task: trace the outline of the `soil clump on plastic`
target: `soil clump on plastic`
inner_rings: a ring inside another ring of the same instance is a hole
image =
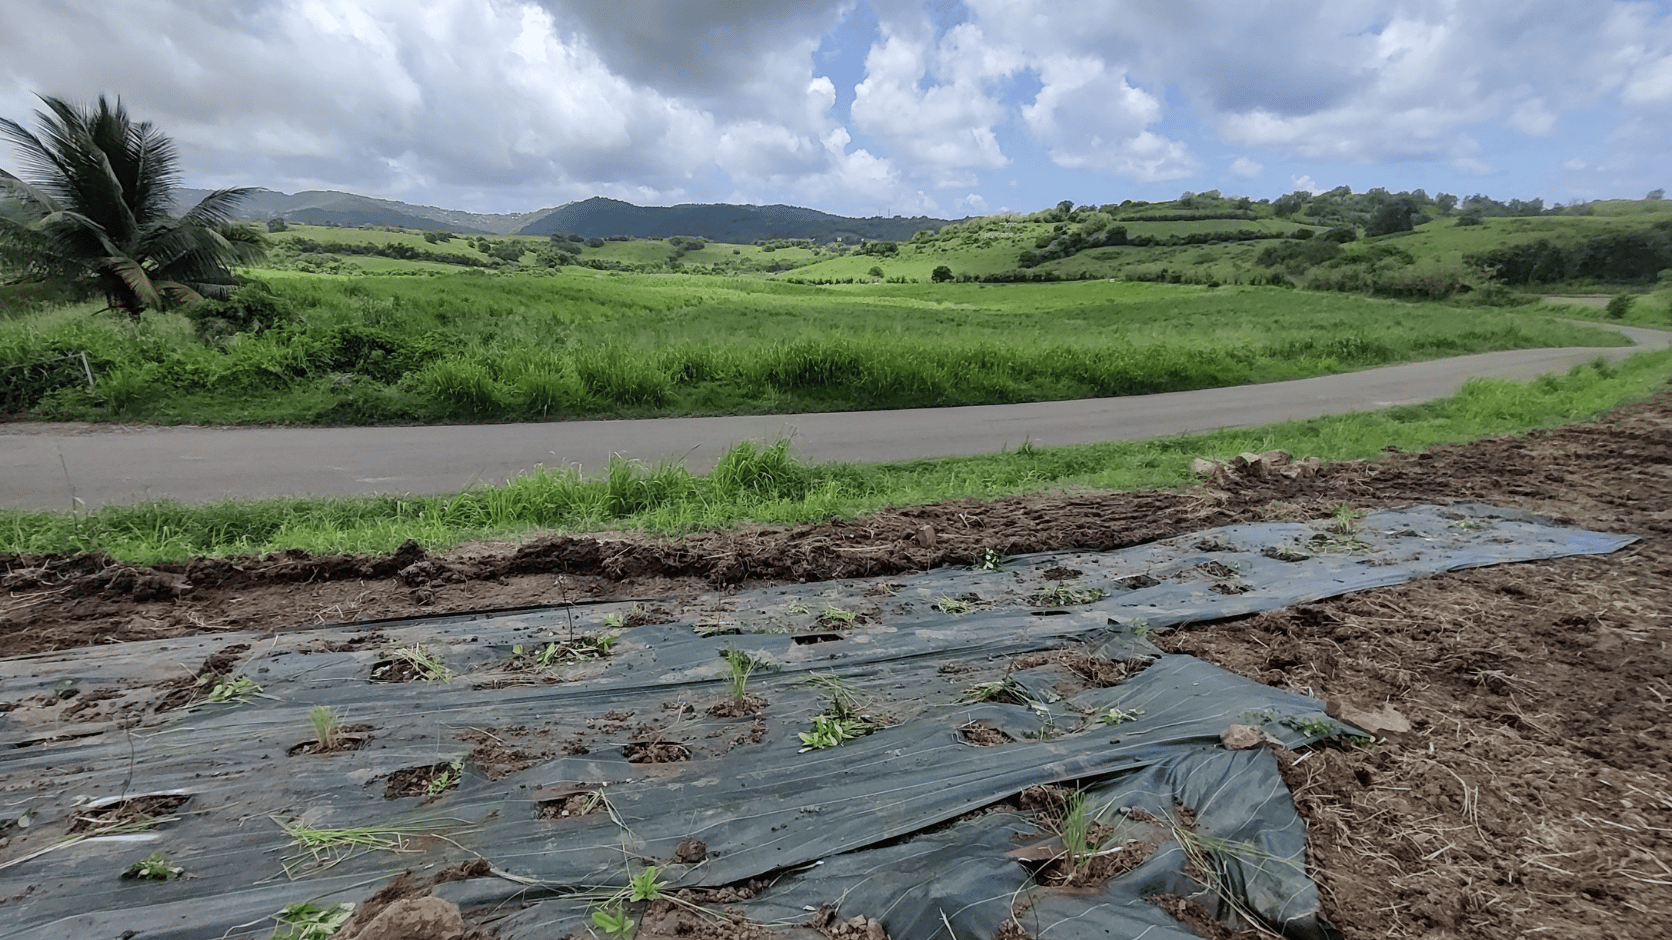
[[[1183,628],[1155,637],[1168,651],[1189,653],[1264,683],[1317,694],[1337,713],[1384,715],[1383,742],[1369,748],[1279,752],[1279,764],[1309,827],[1309,867],[1322,891],[1325,918],[1348,937],[1658,936],[1672,916],[1672,560],[1672,392],[1575,426],[1320,467],[1312,475],[1220,475],[1206,488],[1109,493],[1092,491],[887,509],[862,518],[662,539],[628,534],[548,537],[517,547],[489,546],[432,554],[414,543],[380,556],[313,556],[300,551],[144,567],[123,565],[103,555],[0,555],[0,655],[16,656],[95,645],[245,630],[278,631],[423,614],[610,600],[643,602],[645,622],[700,621],[693,594],[714,588],[893,574],[980,562],[988,549],[1003,555],[1052,550],[1110,550],[1242,521],[1325,519],[1342,503],[1361,510],[1452,500],[1478,501],[1536,512],[1557,523],[1638,535],[1643,540],[1615,554],[1475,569],[1234,620]],[[177,707],[194,703],[238,665],[231,646],[178,682]],[[548,749],[484,739],[481,766],[514,767]],[[638,739],[646,760],[683,759],[678,743]],[[872,921],[824,924],[828,936],[869,937]],[[361,649],[380,646],[373,627]]]

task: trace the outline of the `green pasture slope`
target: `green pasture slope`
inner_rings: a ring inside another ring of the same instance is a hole
[[[1569,325],[1536,310],[1475,310],[1463,318],[1454,307],[1263,287],[1218,287],[1097,281],[1045,284],[928,283],[809,285],[752,277],[606,272],[573,266],[543,273],[468,271],[430,276],[326,276],[276,271],[232,300],[128,322],[85,303],[0,320],[0,363],[27,367],[0,372],[0,410],[41,418],[216,424],[267,423],[360,424],[530,420],[566,417],[793,412],[976,404],[1138,394],[1279,380],[1492,349],[1619,344],[1617,333]],[[100,382],[89,390],[78,364],[58,357],[85,351]]]

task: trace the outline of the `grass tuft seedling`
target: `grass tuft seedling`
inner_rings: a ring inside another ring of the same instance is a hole
[[[356,905],[346,902],[322,908],[307,901],[287,906],[273,917],[280,924],[270,940],[329,940],[352,915]]]
[[[729,667],[729,683],[733,701],[741,703],[747,699],[747,686],[749,677],[763,664],[747,653],[734,647],[728,647],[722,654]]]
[[[199,678],[199,684],[213,684],[205,700],[212,703],[246,703],[254,696],[262,691],[261,686],[247,676],[240,676],[230,679],[218,680],[209,674]]]
[[[843,608],[832,606],[827,606],[819,619],[829,621],[835,621],[846,624],[852,624],[856,618],[856,614]]]
[[[337,749],[341,742],[340,724],[332,708],[325,705],[319,705],[312,708],[309,713],[309,721],[314,731],[318,751],[331,751]]]
[[[1008,676],[1002,679],[977,684],[962,690],[965,702],[1005,702],[1015,704],[1026,704],[1032,699],[1026,689],[1013,679]]]
[[[1091,839],[1091,817],[1087,810],[1085,793],[1076,792],[1066,800],[1057,830],[1064,846],[1067,864],[1071,876],[1079,873],[1092,856],[1096,848]]]
[[[171,865],[163,852],[159,851],[151,854],[129,866],[120,876],[124,879],[169,881],[185,873],[183,867]]]
[[[1031,606],[1044,607],[1077,606],[1090,604],[1109,596],[1107,592],[1098,588],[1076,589],[1060,583],[1042,589],[1029,596],[1028,601]]]
[[[410,647],[398,648],[390,652],[391,658],[405,663],[411,667],[419,679],[426,681],[450,682],[454,675],[439,658],[419,644]]]
[[[364,851],[384,851],[401,854],[410,851],[406,836],[416,835],[438,835],[437,831],[414,824],[335,828],[305,826],[295,821],[287,822],[273,820],[292,841],[294,852],[282,863],[286,874],[293,877],[297,862],[311,862],[315,869],[324,870]]]
[[[967,594],[959,597],[943,596],[936,598],[934,608],[953,616],[959,616],[974,612],[992,609],[992,605],[987,603],[974,594]]]

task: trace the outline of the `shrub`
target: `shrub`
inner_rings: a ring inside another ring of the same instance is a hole
[[[1612,319],[1624,319],[1628,314],[1633,304],[1634,299],[1630,294],[1620,293],[1610,299],[1605,310],[1607,316]]]
[[[953,279],[953,273],[948,265],[940,265],[933,269],[931,276],[931,280],[937,283],[949,281]]]

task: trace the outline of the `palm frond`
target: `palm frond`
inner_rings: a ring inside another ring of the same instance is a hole
[[[116,256],[105,259],[98,269],[101,276],[113,280],[124,288],[126,292],[112,290],[113,284],[104,284],[105,291],[113,306],[121,306],[131,314],[136,314],[144,309],[162,307],[163,299],[149,275],[138,261],[124,256]]]
[[[0,119],[0,136],[16,144],[28,182],[6,180],[0,195],[29,206],[25,212],[6,212],[0,235],[0,259],[12,266],[96,284],[113,306],[135,316],[166,301],[194,302],[235,285],[234,267],[260,259],[266,243],[260,232],[232,224],[233,210],[249,189],[223,189],[210,194],[180,219],[170,217],[179,180],[175,144],[150,123],[131,120],[121,102],[100,96],[94,104],[82,105],[42,94],[34,132],[8,119]]]
[[[244,187],[217,190],[206,196],[180,219],[184,223],[193,225],[220,226],[232,222],[236,206],[256,190],[252,187]]]
[[[58,208],[56,201],[43,189],[17,178],[0,178],[0,191],[5,197],[22,205],[34,207],[43,214],[50,213]]]

